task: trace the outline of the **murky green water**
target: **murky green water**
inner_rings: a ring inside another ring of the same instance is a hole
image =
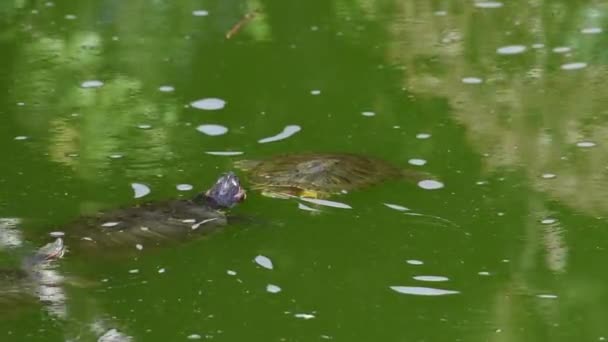
[[[190,196],[208,186],[236,160],[299,152],[352,152],[381,158],[401,167],[429,172],[445,184],[444,189],[426,190],[409,181],[398,181],[332,198],[353,208],[320,207],[321,214],[299,209],[298,201],[267,198],[254,191],[233,213],[245,219],[204,239],[162,249],[140,251],[126,258],[103,258],[69,252],[54,271],[67,281],[40,296],[18,304],[0,298],[0,341],[91,341],[103,336],[142,341],[176,341],[199,338],[221,341],[540,341],[603,340],[607,337],[608,277],[605,271],[608,209],[606,59],[608,8],[602,1],[513,1],[509,2],[385,1],[69,1],[39,2],[13,0],[0,3],[0,209],[3,265],[16,264],[20,254],[49,240],[48,234],[83,213],[160,199]],[[259,13],[226,40],[225,34],[247,13],[257,9]],[[152,193],[135,199],[131,183],[145,184]],[[253,260],[260,254],[272,260],[273,270],[263,268]],[[292,136],[269,140],[288,127]],[[177,184],[192,184],[193,191],[178,191]],[[213,152],[241,152],[233,157]]]

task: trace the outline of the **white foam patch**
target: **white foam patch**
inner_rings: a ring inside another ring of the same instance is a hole
[[[268,284],[266,287],[266,291],[270,293],[278,293],[282,291],[282,290],[279,286],[271,284]]]
[[[387,203],[382,203],[389,208],[399,211],[409,211],[410,209],[406,207],[400,205]]]
[[[451,295],[461,293],[458,291],[441,289],[428,287],[401,286],[389,286],[394,291],[403,294],[415,295],[420,296],[436,296]]]
[[[223,100],[218,98],[205,98],[203,99],[197,100],[190,103],[190,105],[194,108],[204,110],[219,110],[224,108],[227,102]]]
[[[574,62],[570,63],[567,63],[560,66],[561,69],[564,70],[578,70],[583,69],[587,67],[587,63],[581,62]]]
[[[146,185],[141,183],[132,183],[131,186],[134,192],[134,198],[139,198],[143,197],[147,195],[151,192],[150,188]]]
[[[444,282],[449,280],[449,278],[442,276],[424,275],[418,275],[420,276],[415,276],[412,278],[419,281],[432,282]]]
[[[273,264],[271,260],[267,257],[262,255],[259,255],[255,257],[254,261],[259,265],[264,268],[271,270],[273,269]]]
[[[266,143],[278,141],[286,139],[292,136],[298,132],[301,131],[301,127],[298,125],[289,125],[284,128],[282,132],[274,136],[269,137],[258,140],[259,143]]]
[[[221,156],[235,156],[244,154],[244,152],[238,151],[206,151],[205,153],[210,155]]]
[[[82,88],[99,88],[103,86],[104,84],[102,81],[98,80],[88,80],[81,83],[81,85]]]
[[[423,189],[428,190],[435,190],[440,189],[444,187],[444,184],[441,182],[434,180],[423,180],[419,182],[418,181],[418,186]]]
[[[497,48],[497,53],[503,55],[511,55],[520,54],[526,51],[526,47],[522,45],[508,45],[510,46],[505,46]]]
[[[353,208],[349,205],[344,203],[334,201],[319,199],[300,197],[300,200],[319,205],[324,206],[343,209],[351,209]]]
[[[228,128],[224,126],[213,124],[205,124],[197,127],[196,129],[200,132],[210,136],[217,136],[225,134],[228,132]]]

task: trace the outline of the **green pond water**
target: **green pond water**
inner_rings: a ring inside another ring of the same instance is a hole
[[[0,341],[182,341],[192,339],[227,341],[598,341],[608,339],[608,217],[608,106],[607,3],[599,1],[401,1],[129,0],[43,1],[9,0],[0,2],[0,264],[13,268],[26,252],[51,240],[48,235],[84,213],[162,199],[190,197],[206,188],[236,160],[302,152],[348,152],[381,158],[401,168],[426,172],[439,188],[430,190],[407,178],[329,198],[335,207],[266,197],[249,190],[247,201],[230,211],[243,219],[205,238],[165,248],[137,250],[125,257],[68,252],[52,271],[64,280],[15,303],[0,285]],[[144,185],[151,193],[136,199],[133,183]],[[272,269],[264,268],[258,255],[272,261]],[[178,191],[178,184],[191,184],[194,190]],[[248,188],[247,175],[236,171]],[[321,211],[303,210],[300,203]]]

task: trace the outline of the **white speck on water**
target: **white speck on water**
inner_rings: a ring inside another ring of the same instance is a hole
[[[197,340],[202,338],[201,335],[197,334],[192,334],[188,336],[187,339],[194,340],[196,339]]]
[[[134,198],[139,198],[143,197],[147,195],[151,192],[150,188],[146,185],[141,183],[131,183],[131,186],[134,192]]]
[[[267,257],[262,255],[257,255],[254,260],[256,263],[264,268],[271,270],[273,269],[273,264],[271,260]]]
[[[538,298],[549,299],[554,299],[558,298],[558,296],[553,294],[541,294],[537,295]]]
[[[274,136],[269,137],[258,140],[259,143],[266,143],[273,142],[281,140],[283,140],[292,136],[301,130],[301,127],[298,125],[289,125],[284,128],[282,132]]]
[[[561,46],[560,47],[556,47],[551,50],[555,53],[566,53],[571,51],[571,47]]]
[[[101,225],[103,227],[114,227],[120,224],[120,222],[106,222]]]
[[[444,187],[444,184],[441,182],[434,180],[423,180],[419,182],[418,181],[418,186],[423,189],[428,190],[433,190],[440,189]]]
[[[28,138],[27,136],[18,136],[14,137],[14,140],[20,141],[25,140],[29,139]]]
[[[406,294],[422,296],[436,296],[457,294],[461,292],[458,291],[441,289],[435,288],[425,287],[403,286],[389,286],[394,291],[402,294]]]
[[[152,128],[152,126],[148,124],[139,124],[137,127],[141,129],[148,129]]]
[[[189,191],[193,189],[193,186],[189,184],[179,184],[176,186],[177,190],[182,191]]]
[[[218,110],[224,108],[227,102],[223,100],[218,98],[205,98],[203,99],[197,100],[190,103],[191,106],[197,109],[206,110]]]
[[[310,91],[311,95],[319,95],[321,94],[321,90],[312,90]]]
[[[413,259],[408,259],[410,260],[406,260],[406,264],[407,263],[411,265],[423,265],[424,263],[424,262],[419,260]]]
[[[244,154],[244,152],[238,151],[207,151],[206,154],[218,156],[235,156]]]
[[[463,78],[462,79],[462,83],[467,84],[479,84],[483,83],[483,80],[481,78],[473,77],[465,77]]]
[[[365,111],[361,113],[364,116],[371,117],[376,115],[375,112],[367,111]]]
[[[540,176],[544,179],[553,179],[557,177],[555,174],[551,173],[545,173]]]
[[[500,47],[497,49],[497,53],[503,55],[513,55],[522,53],[526,51],[526,47],[522,45],[509,45],[511,46],[506,46]]]
[[[205,124],[197,127],[196,129],[200,132],[210,136],[217,136],[225,134],[228,132],[228,128],[224,126],[213,124]]]
[[[344,203],[334,201],[319,199],[300,197],[301,200],[319,205],[324,206],[337,208],[346,209],[351,209],[353,208],[349,205]]]
[[[310,207],[302,203],[298,203],[298,208],[302,210],[314,212],[319,212],[320,210]]]
[[[419,139],[427,139],[431,137],[431,134],[427,133],[418,133],[417,135],[416,133],[416,138]]]
[[[271,284],[268,284],[266,287],[266,291],[270,293],[277,293],[281,292],[282,289],[279,286]]]
[[[557,222],[557,219],[551,218],[544,218],[546,219],[542,219],[541,222],[542,224],[547,225],[553,224]]]
[[[489,276],[490,274],[489,272],[485,271],[482,271],[478,272],[478,275],[485,276]]]
[[[532,48],[536,49],[540,49],[544,47],[545,45],[542,43],[534,43],[533,45],[532,43]]]
[[[295,316],[293,317],[300,318],[306,320],[312,319],[316,317],[312,314],[302,313],[297,313],[293,315]]]
[[[409,159],[408,162],[410,165],[421,166],[425,165],[427,162],[426,160],[417,158],[411,158],[413,159]]]
[[[588,28],[583,28],[581,31],[581,33],[586,34],[597,34],[602,33],[602,28],[596,27],[590,27]]]
[[[478,1],[480,2],[475,2],[475,7],[480,8],[489,9],[500,8],[504,5],[503,4],[502,2],[492,1]]]
[[[65,17],[65,19],[70,20],[74,20],[78,17],[76,15],[70,14],[66,14]]]
[[[208,16],[209,12],[206,10],[196,10],[191,13],[195,16]]]
[[[237,274],[237,272],[233,270],[227,270],[227,272],[226,273],[231,276],[236,276]]]
[[[442,276],[425,275],[421,275],[419,276],[415,276],[412,278],[419,281],[434,282],[442,282],[447,281],[450,279],[449,278]]]
[[[158,271],[159,274],[165,273],[166,269],[165,271],[165,268],[160,268]]]
[[[441,11],[435,11],[434,14],[436,16],[443,16],[447,15],[447,11],[439,10]]]
[[[159,91],[169,93],[167,92],[172,92],[176,89],[172,86],[168,85],[164,85],[159,87]]]
[[[596,145],[596,143],[589,141],[580,141],[582,142],[577,142],[576,145],[578,147],[586,148],[595,147]]]
[[[143,245],[141,244],[137,244],[135,245],[136,249],[141,250],[143,250]]]
[[[88,80],[81,83],[81,85],[82,88],[98,88],[103,86],[104,84],[102,81],[98,80]]]
[[[319,29],[318,26],[313,25],[313,26],[310,27],[311,31],[317,31]]]
[[[387,203],[382,203],[389,208],[400,211],[409,211],[410,209],[406,207],[400,205]]]
[[[109,155],[109,158],[114,159],[118,159],[123,158],[123,155],[121,154],[113,154]]]
[[[587,67],[587,63],[581,62],[574,62],[570,63],[567,63],[560,66],[561,69],[564,70],[578,70],[583,69]]]
[[[49,233],[49,235],[52,237],[61,237],[65,235],[65,233],[61,231],[54,231]]]
[[[17,102],[17,106],[25,106],[25,103],[23,102]]]
[[[137,269],[132,269],[128,271],[130,274],[135,274],[139,273],[139,270]]]

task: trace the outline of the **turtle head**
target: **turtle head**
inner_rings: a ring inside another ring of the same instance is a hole
[[[221,208],[231,208],[246,198],[246,191],[242,188],[238,177],[233,172],[229,172],[222,175],[210,189],[205,194],[209,202],[214,206]]]

